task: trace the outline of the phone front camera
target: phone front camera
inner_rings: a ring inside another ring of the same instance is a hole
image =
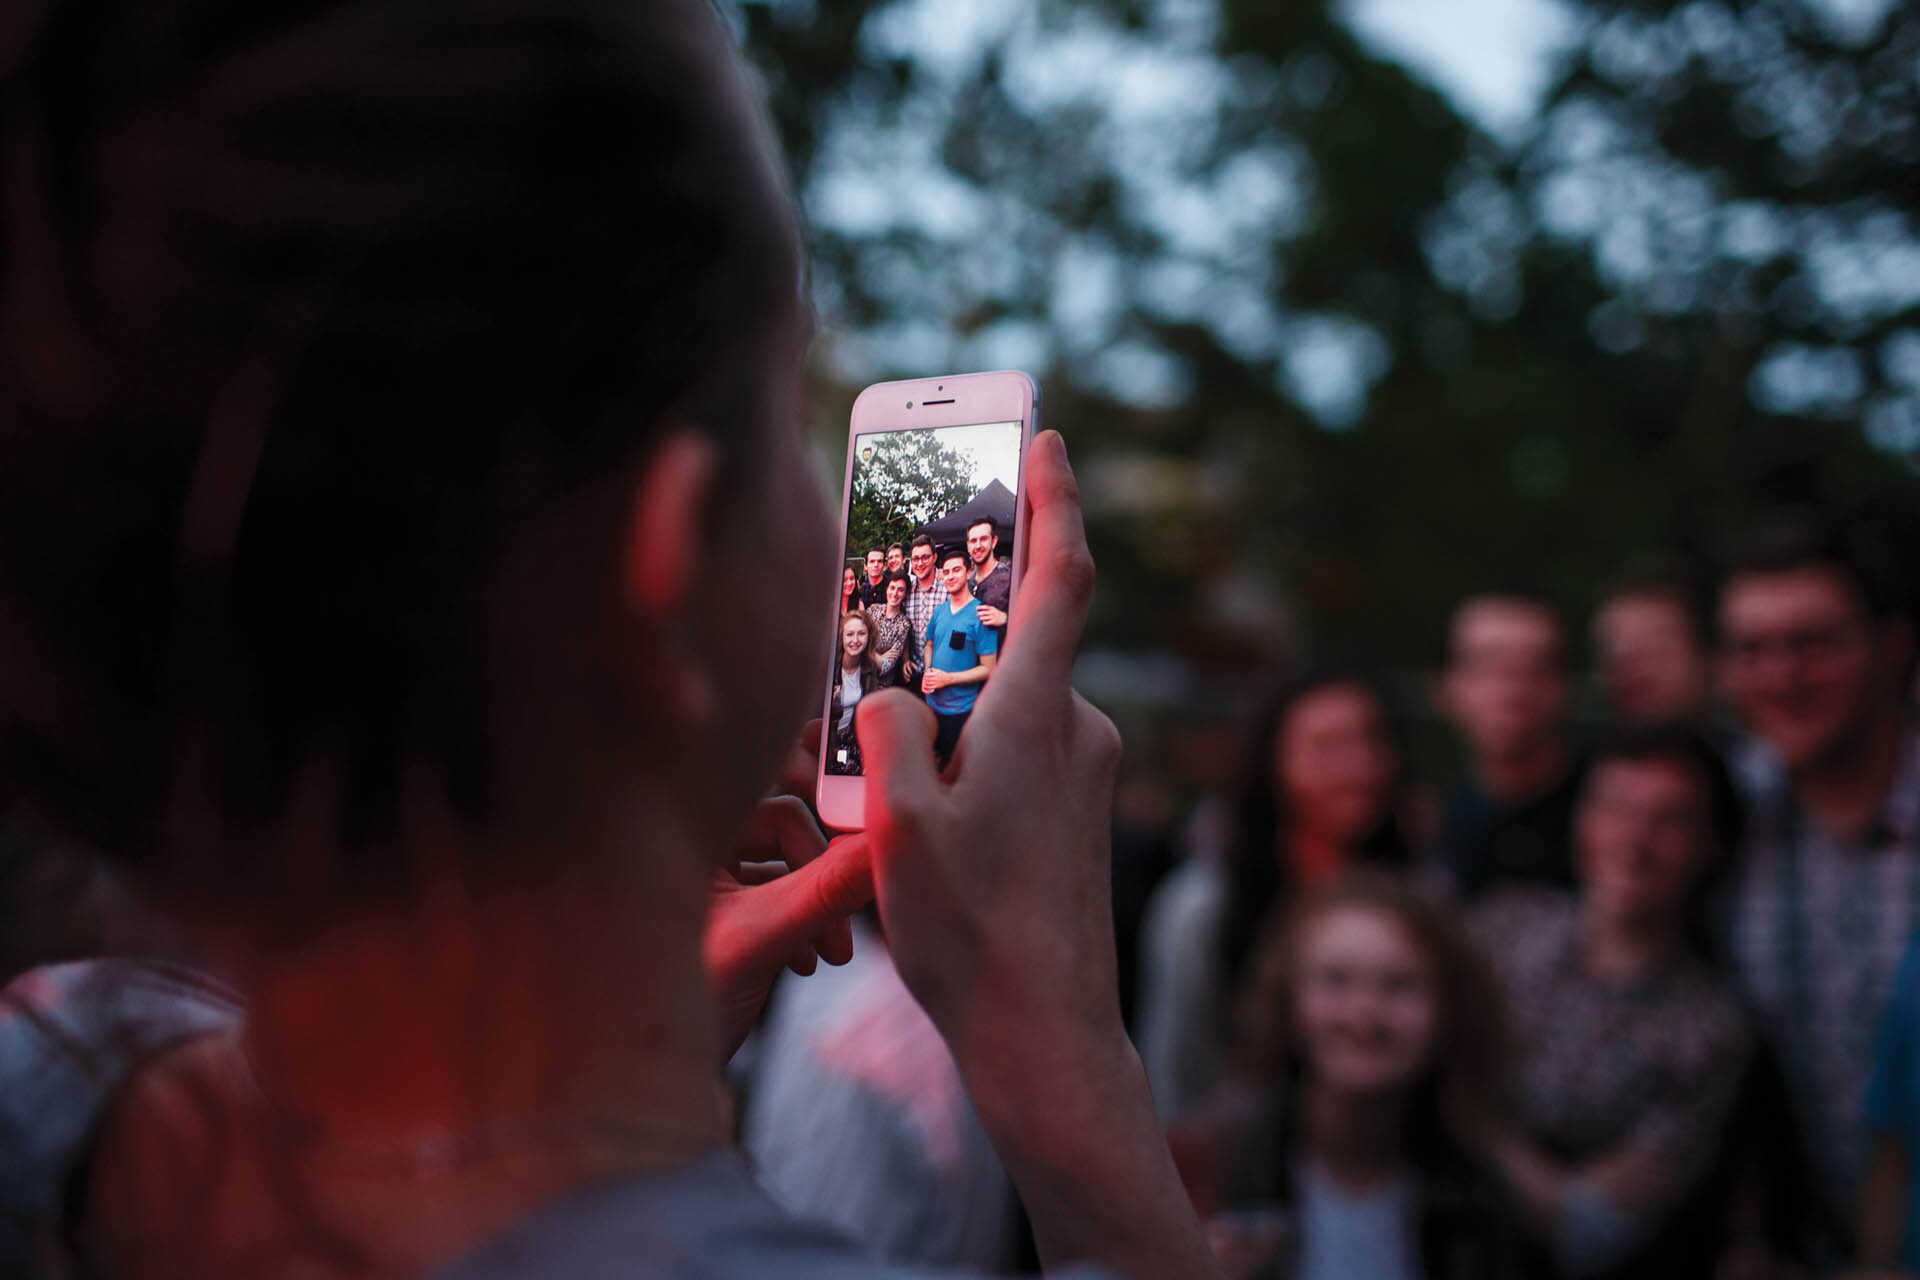
[[[913,406],[913,402],[909,400],[906,404],[906,408],[910,410]]]

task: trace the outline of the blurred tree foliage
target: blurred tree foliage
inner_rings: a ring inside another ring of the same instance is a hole
[[[906,546],[918,526],[949,513],[972,499],[972,460],[960,450],[940,442],[930,432],[900,432],[871,437],[855,464],[846,554],[850,560],[877,546],[883,550],[897,542]]]
[[[872,378],[1016,365],[1038,373],[1083,475],[1102,580],[1092,637],[1113,647],[1245,657],[1284,631],[1303,649],[1411,668],[1431,661],[1451,602],[1493,582],[1539,583],[1578,608],[1628,559],[1655,548],[1709,554],[1759,503],[1840,498],[1895,513],[1914,511],[1912,460],[1920,455],[1920,248],[1916,248],[1915,103],[1920,14],[1890,5],[1875,23],[1834,19],[1825,0],[1730,0],[1673,6],[1636,0],[1578,0],[1579,37],[1535,127],[1522,139],[1487,136],[1437,92],[1358,41],[1327,0],[889,0],[734,0],[746,46],[765,72],[810,225],[825,332],[819,381],[823,433],[837,441],[854,390]]]

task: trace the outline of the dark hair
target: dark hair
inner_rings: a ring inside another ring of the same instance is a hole
[[[1311,694],[1347,685],[1362,690],[1379,707],[1384,728],[1396,750],[1404,771],[1408,759],[1403,726],[1394,706],[1376,682],[1363,674],[1332,668],[1302,677],[1289,685],[1265,709],[1252,740],[1236,807],[1236,820],[1227,859],[1227,899],[1220,942],[1228,991],[1238,984],[1248,956],[1276,906],[1290,894],[1291,872],[1276,855],[1289,826],[1284,800],[1275,778],[1275,757],[1287,720],[1297,705]],[[1411,864],[1412,851],[1391,804],[1380,825],[1364,837],[1354,852],[1359,863],[1396,869]]]
[[[920,534],[914,536],[910,544],[911,548],[916,549],[922,546],[925,546],[931,549],[935,546],[932,540],[927,534]]]
[[[883,583],[888,584],[895,582],[901,582],[911,588],[912,582],[911,575],[904,569],[887,570],[883,575]]]
[[[799,265],[723,25],[702,1],[506,0],[475,8],[409,0],[300,6],[295,20],[243,0],[159,4],[58,2],[5,84],[3,257],[8,301],[0,331],[0,773],[41,816],[98,849],[212,890],[278,883],[241,830],[284,814],[296,776],[321,761],[337,776],[347,874],[370,885],[404,875],[391,851],[403,759],[432,766],[460,814],[479,817],[491,804],[492,586],[542,531],[593,524],[609,575],[629,477],[667,416],[712,430],[729,480],[752,464],[766,334],[798,305]]]
[[[985,524],[994,536],[999,536],[999,528],[995,519],[990,516],[981,516],[971,521],[968,525],[966,531],[970,535],[973,529]]]
[[[956,558],[967,561],[968,557],[964,547],[949,546],[937,554],[937,564],[942,567],[949,561]]]
[[[1871,617],[1882,620],[1911,609],[1913,605],[1896,562],[1878,537],[1866,529],[1845,525],[1831,516],[1805,509],[1789,508],[1768,513],[1744,530],[1727,556],[1719,583],[1722,596],[1732,578],[1745,575],[1773,575],[1808,568],[1824,569],[1844,581]]]
[[[1415,1086],[1407,1151],[1416,1166],[1428,1172],[1471,1144],[1484,1116],[1499,1108],[1511,1049],[1496,982],[1485,961],[1444,906],[1398,878],[1360,869],[1300,896],[1264,934],[1250,961],[1237,1003],[1233,1058],[1235,1070],[1247,1081],[1279,1085],[1283,1104],[1291,1113],[1301,1101],[1305,1067],[1295,1019],[1302,944],[1315,923],[1338,910],[1363,910],[1390,917],[1420,951],[1432,974],[1439,1006],[1432,1063]],[[1284,1144],[1300,1131],[1298,1123],[1283,1116],[1277,1137]],[[1282,1152],[1282,1170],[1292,1163],[1290,1153]]]
[[[903,544],[899,542],[893,542],[887,547],[887,551],[890,552],[897,550],[904,552],[905,548]]]
[[[1723,891],[1734,868],[1746,829],[1744,801],[1721,754],[1701,731],[1688,723],[1610,726],[1599,734],[1587,753],[1583,768],[1582,795],[1600,768],[1611,762],[1673,762],[1692,774],[1702,788],[1708,811],[1710,848],[1706,852],[1682,909],[1684,940],[1701,959],[1718,964],[1725,958],[1718,913]]]
[[[884,549],[878,546],[872,546],[865,553],[865,557],[870,557],[876,555],[884,556]]]

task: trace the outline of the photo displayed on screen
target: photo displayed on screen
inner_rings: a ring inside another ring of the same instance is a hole
[[[860,775],[863,767],[854,725],[859,698],[880,689],[899,686],[924,699],[938,719],[937,755],[944,764],[997,661],[1007,624],[1021,433],[1018,421],[863,434],[856,438],[824,744],[826,774]]]

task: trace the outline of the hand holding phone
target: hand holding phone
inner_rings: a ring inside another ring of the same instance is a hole
[[[1213,1275],[1210,1253],[1166,1146],[1138,1060],[1120,1020],[1108,869],[1110,812],[1121,743],[1111,722],[1071,691],[1072,662],[1094,583],[1074,482],[1058,435],[1044,432],[1030,449],[1031,543],[1025,602],[1013,610],[1007,647],[948,766],[939,768],[933,748],[938,725],[930,708],[904,691],[885,691],[860,705],[857,718],[870,772],[866,835],[853,838],[869,853],[881,920],[899,973],[953,1050],[962,1078],[1031,1215],[1043,1262],[1096,1261],[1122,1274],[1175,1278]]]
[[[1024,373],[998,371],[876,384],[857,397],[850,424],[842,518],[844,566],[868,604],[835,605],[833,657],[825,691],[817,806],[823,822],[834,829],[857,829],[864,826],[867,758],[854,729],[858,703],[881,688],[903,683],[924,699],[940,726],[936,749],[942,764],[950,755],[982,692],[993,676],[1020,577],[1027,515],[1022,463],[1038,419],[1038,390]],[[908,656],[897,669],[875,659],[898,644]]]

